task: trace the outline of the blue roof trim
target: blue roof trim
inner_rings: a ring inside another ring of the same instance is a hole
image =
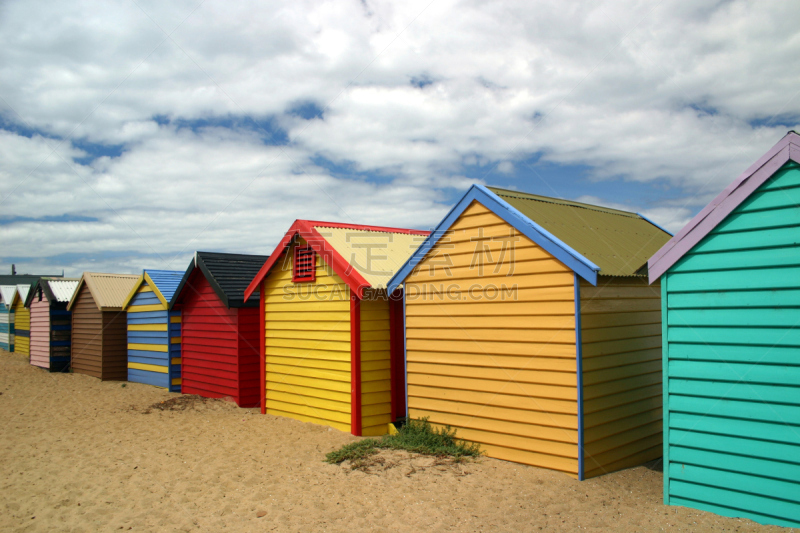
[[[476,200],[563,263],[592,285],[597,285],[597,276],[600,268],[520,212],[497,195],[482,185],[474,184],[437,226],[388,283],[388,293],[394,291],[417,266],[462,213]]]
[[[640,217],[656,227],[662,231],[670,235],[670,236],[674,236],[674,234],[644,215],[640,213],[635,213]]]

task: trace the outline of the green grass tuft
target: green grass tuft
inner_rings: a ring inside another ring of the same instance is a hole
[[[405,450],[410,452],[441,457],[451,457],[458,461],[466,457],[477,457],[482,453],[478,444],[461,441],[456,439],[456,430],[448,426],[441,429],[433,428],[426,417],[418,420],[409,420],[401,426],[395,435],[385,435],[379,439],[369,438],[345,445],[340,449],[326,454],[326,462],[338,464],[349,459],[355,466],[381,449]]]

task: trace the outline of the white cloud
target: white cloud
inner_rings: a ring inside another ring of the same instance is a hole
[[[180,257],[197,248],[267,253],[295,217],[419,227],[432,226],[446,212],[456,190],[467,189],[466,166],[477,166],[507,184],[524,165],[518,162],[539,153],[546,162],[590,167],[592,180],[623,179],[682,191],[638,206],[626,203],[674,230],[781,137],[800,116],[800,72],[791,67],[800,50],[794,5],[750,1],[586,2],[363,1],[229,3],[191,0],[176,3],[6,2],[0,8],[0,115],[28,137],[0,129],[0,213],[1,217],[94,216],[99,222],[19,222],[2,226],[4,257],[44,258],[73,252],[99,258],[117,269],[140,269],[137,257]],[[123,155],[99,158],[84,166],[73,161],[87,155],[67,142],[29,134],[30,130],[91,143],[122,145]],[[286,130],[289,145],[272,147],[262,141],[270,136],[244,119],[267,120]],[[308,101],[325,110],[322,119],[304,120],[285,112]],[[319,156],[353,172],[334,172],[321,165]],[[617,184],[596,202],[624,195]],[[187,121],[210,119],[206,127],[178,127]],[[527,184],[520,179],[511,185],[525,191]],[[218,119],[233,117],[233,128]],[[85,268],[78,258],[72,268]]]

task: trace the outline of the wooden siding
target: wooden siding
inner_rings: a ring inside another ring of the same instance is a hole
[[[665,502],[711,511],[726,516],[746,517],[758,522],[794,527],[800,526],[800,355],[800,336],[796,327],[800,322],[800,249],[798,237],[800,233],[800,167],[791,163],[766,182],[662,277],[666,340],[664,348],[665,410]]]
[[[73,329],[72,350],[72,367],[74,372],[93,376],[105,381],[127,381],[127,334],[126,313],[122,311],[112,311],[100,312],[88,288],[84,283],[76,296],[72,308],[72,325]]]
[[[24,306],[24,300],[18,299],[15,305],[15,352],[25,355],[30,355],[30,310]]]
[[[392,422],[391,388],[391,350],[389,304],[385,291],[378,291],[361,301],[360,315],[361,319],[361,412],[362,436],[379,436],[388,432],[388,424]]]
[[[50,369],[50,306],[46,296],[42,293],[41,300],[35,294],[32,300],[30,308],[31,318],[30,359],[30,364],[43,368]]]
[[[258,312],[257,308],[238,308],[229,309],[222,303],[211,285],[198,267],[192,274],[182,291],[180,324],[181,328],[181,389],[183,393],[215,398],[230,397],[241,407],[257,407],[259,400]]]
[[[14,352],[14,323],[15,315],[14,308],[10,307],[3,303],[0,303],[0,348],[10,352]]]
[[[181,324],[171,322],[170,317],[180,317],[180,312],[169,312],[166,305],[162,303],[148,283],[144,280],[127,308],[127,379],[131,382],[145,383],[177,392],[181,392]]]
[[[600,276],[596,287],[584,282],[580,283],[584,441],[584,477],[589,478],[659,458],[662,454],[661,320],[661,298],[658,284],[650,286],[645,278],[613,278]]]
[[[406,281],[406,337],[409,416],[430,418],[431,423],[455,427],[460,438],[480,443],[482,449],[492,457],[563,471],[574,477],[578,475],[577,395],[574,273],[533,242],[478,203],[472,203],[457,220]],[[511,294],[475,290],[475,286],[502,286],[518,289]]]
[[[351,392],[350,297],[349,288],[316,253],[316,281],[307,283],[293,283],[291,268],[296,243],[288,249],[289,261],[282,257],[264,281],[261,288],[265,299],[265,357],[266,409],[267,413],[330,426],[347,432],[351,431]]]

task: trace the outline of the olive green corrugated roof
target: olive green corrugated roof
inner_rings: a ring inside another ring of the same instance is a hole
[[[487,187],[496,195],[599,267],[601,276],[634,276],[645,265],[650,257],[654,254],[670,239],[670,235],[636,213],[565,200],[492,187]]]

